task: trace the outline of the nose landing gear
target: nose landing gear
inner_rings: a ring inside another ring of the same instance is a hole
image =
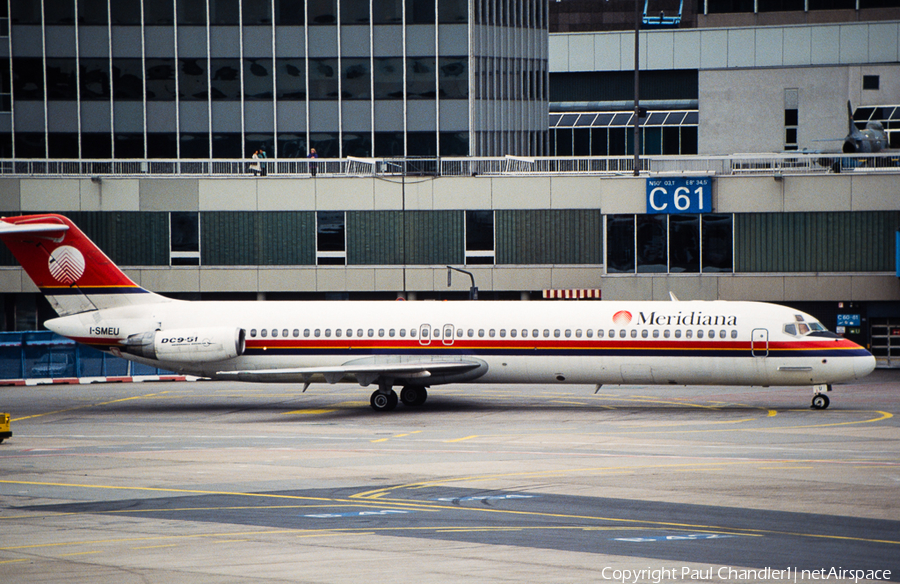
[[[817,386],[814,388],[815,394],[812,399],[811,406],[812,409],[821,410],[828,408],[830,401],[827,395],[822,391],[831,391],[831,385],[827,386]]]

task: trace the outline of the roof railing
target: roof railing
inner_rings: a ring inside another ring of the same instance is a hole
[[[633,175],[633,156],[579,156],[537,157],[505,156],[495,157],[387,158],[297,159],[135,159],[93,160],[39,159],[0,159],[0,176],[28,176],[89,177],[96,180],[106,177],[253,177],[259,175],[269,177],[391,177],[414,176],[448,177],[562,175],[593,175],[604,176]],[[811,174],[853,172],[900,172],[900,150],[874,154],[811,153],[807,152],[768,154],[738,154],[727,156],[643,156],[640,160],[642,174],[764,175]],[[254,170],[257,163],[261,170]]]

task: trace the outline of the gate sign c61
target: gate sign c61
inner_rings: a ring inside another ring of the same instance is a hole
[[[664,178],[648,178],[646,182],[647,203],[646,210],[647,214],[692,214],[712,212],[711,193],[712,177],[668,177]]]

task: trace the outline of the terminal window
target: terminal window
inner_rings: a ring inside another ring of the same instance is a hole
[[[607,273],[704,273],[733,271],[733,216],[729,214],[688,214],[678,215],[648,214],[618,214],[606,216]]]

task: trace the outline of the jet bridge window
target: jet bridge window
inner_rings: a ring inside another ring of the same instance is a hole
[[[346,265],[346,242],[345,211],[318,211],[316,215],[317,245],[317,265]]]
[[[690,273],[733,272],[733,214],[675,214],[669,215],[649,214],[618,214],[606,216],[606,264],[608,273]]]
[[[494,226],[494,210],[467,210],[465,228],[465,261],[467,265],[476,264],[495,264]]]
[[[198,212],[170,212],[170,266],[195,266],[200,265],[200,225]]]

